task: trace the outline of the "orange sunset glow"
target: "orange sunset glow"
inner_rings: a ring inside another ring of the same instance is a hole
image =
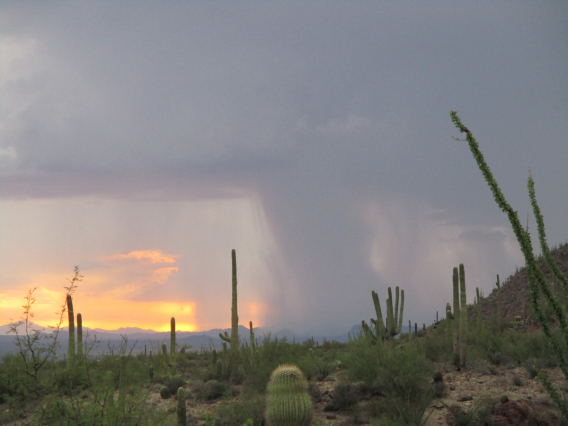
[[[85,297],[79,293],[74,296],[74,312],[82,314],[84,327],[112,330],[124,327],[136,327],[158,331],[170,331],[170,320],[172,316],[176,318],[176,330],[181,331],[198,331],[198,325],[195,320],[196,302],[158,302],[121,300],[105,297]],[[55,313],[60,312],[62,303],[65,299],[65,291],[52,291],[42,287],[38,287],[33,295],[36,300],[32,308],[34,317],[29,320],[44,327],[57,325],[60,316]],[[0,293],[0,307],[9,319],[13,321],[19,320],[23,313],[24,297],[20,295]],[[65,313],[63,325],[67,326],[67,317]]]
[[[140,251],[133,251],[127,254],[116,255],[111,257],[111,259],[126,259],[147,260],[153,263],[174,263],[177,256],[173,255],[166,254],[156,250],[144,250]]]

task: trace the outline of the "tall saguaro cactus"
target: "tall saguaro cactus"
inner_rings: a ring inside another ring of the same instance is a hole
[[[453,317],[453,357],[454,365],[459,366],[459,340],[460,318],[461,320],[460,311],[459,282],[458,267],[453,267],[453,304],[454,308]]]
[[[503,321],[504,321],[503,302],[501,286],[501,285],[498,273],[497,275],[497,279],[496,283],[498,295],[498,304],[497,315],[498,319],[497,321],[497,325],[500,331],[503,331],[504,326]]]
[[[231,320],[232,327],[231,330],[231,334],[230,339],[227,333],[219,333],[220,338],[224,341],[230,343],[232,351],[237,351],[240,345],[238,333],[238,322],[237,299],[237,274],[236,253],[234,249],[232,251],[232,297]]]
[[[173,357],[175,355],[176,349],[176,331],[175,318],[171,316],[171,326],[170,347],[170,355]]]
[[[464,266],[462,262],[459,266],[460,296],[461,300],[460,313],[459,343],[460,349],[460,366],[465,368],[466,362],[467,347],[468,329],[468,317],[467,313],[466,292],[465,275]]]
[[[77,354],[80,360],[83,356],[83,345],[82,324],[82,314],[78,312],[77,317]]]
[[[73,363],[75,354],[75,337],[74,314],[72,297],[69,293],[67,296],[68,324],[69,335],[68,342],[68,356],[67,363],[69,367]]]

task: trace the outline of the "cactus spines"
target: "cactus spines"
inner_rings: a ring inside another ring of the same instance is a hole
[[[77,317],[77,354],[80,360],[83,356],[83,345],[82,324],[82,314],[78,312]]]
[[[465,275],[463,262],[459,266],[460,295],[461,296],[460,317],[459,339],[460,353],[460,363],[461,367],[465,367],[466,361],[467,345],[468,321],[467,313],[466,292]]]
[[[453,304],[454,308],[453,317],[454,318],[453,325],[453,357],[454,365],[459,366],[459,343],[460,317],[459,277],[458,272],[458,268],[454,266],[453,271]]]
[[[267,424],[271,426],[308,426],[311,422],[313,415],[313,409],[311,399],[307,391],[307,383],[301,371],[294,365],[281,365],[272,372],[267,388],[267,403],[266,414]]]
[[[75,336],[74,317],[74,313],[73,306],[72,297],[69,293],[67,296],[68,322],[69,335],[68,344],[68,350],[67,363],[69,367],[73,363],[75,354]]]
[[[176,332],[175,319],[173,316],[171,319],[171,327],[170,346],[170,355],[173,357],[175,355],[176,345]]]
[[[187,424],[186,408],[185,395],[185,390],[183,387],[179,387],[176,395],[177,395],[178,406],[177,409],[177,426],[186,426]]]

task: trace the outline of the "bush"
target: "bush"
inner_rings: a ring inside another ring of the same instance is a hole
[[[391,421],[402,421],[408,424],[419,424],[433,396],[434,390],[430,382],[432,375],[432,368],[421,351],[416,346],[409,345],[405,347],[394,351],[387,350],[379,351],[379,366],[375,386],[384,391],[385,397],[375,401],[372,410],[373,415],[382,415]]]
[[[340,411],[345,410],[360,402],[361,398],[361,394],[358,388],[354,385],[346,383],[340,383],[331,394],[332,399],[330,403],[324,409],[324,411]]]
[[[221,397],[226,394],[229,390],[229,385],[224,382],[220,382],[216,380],[211,380],[206,383],[200,381],[195,383],[193,390],[193,394],[196,399],[204,401],[208,401],[217,399]]]
[[[254,426],[260,426],[264,423],[265,398],[261,395],[255,395],[248,398],[244,398],[240,401],[220,404],[216,411],[217,420],[220,426],[242,426],[250,420],[253,420],[247,424]]]

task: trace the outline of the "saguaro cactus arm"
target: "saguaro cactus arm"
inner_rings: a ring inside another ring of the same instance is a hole
[[[384,323],[378,295],[375,291],[372,291],[372,296],[377,318],[373,323],[375,324],[375,335],[377,338],[384,339],[386,336],[386,328]]]

